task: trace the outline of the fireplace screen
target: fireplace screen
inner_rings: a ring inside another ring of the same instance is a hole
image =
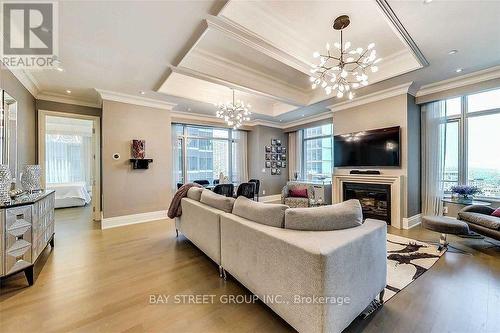
[[[371,218],[385,221],[390,225],[391,217],[391,198],[390,185],[380,184],[375,184],[355,183],[343,182],[343,200],[356,199],[360,201],[363,212],[363,218]]]

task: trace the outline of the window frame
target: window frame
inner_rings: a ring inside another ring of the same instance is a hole
[[[300,162],[301,164],[301,171],[303,179],[307,179],[306,160],[306,145],[307,141],[329,138],[331,142],[331,154],[332,152],[331,159],[332,168],[328,178],[332,178],[332,176],[334,165],[333,156],[334,158],[333,148],[334,150],[333,143],[333,124],[329,124],[331,127],[331,134],[311,136],[306,138],[306,130],[313,128],[320,127],[327,124],[323,124],[323,125],[314,126],[301,129],[302,133],[301,152],[302,157]],[[322,158],[321,162],[322,164],[324,160]]]
[[[456,115],[446,116],[446,123],[454,122],[458,122],[459,130],[459,139],[458,143],[459,147],[458,162],[458,184],[469,184],[468,175],[468,147],[469,141],[468,135],[469,119],[489,115],[500,114],[500,108],[489,109],[478,111],[468,113],[468,99],[470,95],[473,95],[491,90],[498,90],[499,88],[496,88],[460,96],[450,97],[449,99],[460,97],[461,101],[460,105],[461,107],[460,114]],[[496,197],[478,196],[477,198],[496,202],[500,202],[500,197]]]
[[[182,160],[181,173],[181,182],[184,183],[186,182],[188,177],[189,171],[193,171],[188,169],[188,143],[189,139],[202,140],[209,140],[216,141],[214,140],[224,141],[228,142],[228,177],[234,184],[233,173],[233,145],[236,141],[233,137],[233,130],[228,128],[208,126],[197,125],[178,123],[172,123],[172,126],[182,126],[182,134],[178,134],[175,139],[181,141],[181,156]],[[214,130],[223,130],[228,132],[228,137],[226,138],[214,137],[212,132],[212,136],[202,136],[190,135],[188,134],[189,128],[211,129]],[[212,169],[213,167],[213,160],[212,162]]]

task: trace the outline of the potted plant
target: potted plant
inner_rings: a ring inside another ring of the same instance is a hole
[[[458,195],[462,198],[460,199],[468,200],[472,199],[474,195],[478,194],[482,192],[481,189],[476,186],[464,185],[456,185],[451,187],[452,194],[453,193]]]

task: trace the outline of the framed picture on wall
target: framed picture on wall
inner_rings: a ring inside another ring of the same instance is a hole
[[[265,164],[266,169],[267,168],[271,168],[271,161],[266,161]]]
[[[282,151],[282,147],[281,146],[277,146],[277,153],[281,153]]]
[[[277,168],[277,163],[278,162],[275,161],[271,162],[272,169],[273,168]]]
[[[276,145],[279,146],[281,146],[282,142],[281,144],[281,140],[277,139],[276,141]]]
[[[281,160],[284,161],[288,160],[286,159],[286,155],[284,154],[281,155]]]
[[[265,149],[266,153],[270,153],[271,151],[271,146],[266,146]]]
[[[271,154],[265,154],[265,160],[271,160]]]
[[[271,147],[271,152],[274,153],[278,152],[277,151],[276,147],[274,146]]]
[[[281,175],[281,169],[276,169],[276,175]]]
[[[275,154],[271,154],[271,160],[276,160],[277,159],[277,155]]]
[[[277,161],[277,167],[280,168],[282,167],[282,162],[281,161]]]
[[[271,141],[271,145],[274,146],[278,145],[277,144],[277,139],[272,139]]]
[[[287,162],[284,161],[280,163],[282,163],[282,168],[287,168]]]
[[[271,169],[271,175],[276,175],[277,174],[277,170],[279,169],[273,169],[275,168]]]
[[[282,153],[286,154],[287,150],[287,148],[286,147],[282,147]]]

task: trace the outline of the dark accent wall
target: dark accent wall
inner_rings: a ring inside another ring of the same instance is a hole
[[[266,196],[280,194],[282,188],[286,185],[288,178],[288,168],[282,168],[282,175],[271,175],[271,168],[265,168],[265,147],[271,145],[271,139],[280,139],[283,145],[289,150],[288,143],[288,135],[283,130],[276,128],[259,125],[253,127],[248,133],[247,141],[248,147],[248,161],[249,177],[250,179],[255,178],[261,180],[260,192],[260,196]],[[287,152],[287,158],[290,156]],[[287,167],[289,162],[287,159]],[[264,169],[265,173],[261,171]]]
[[[32,95],[21,83],[14,75],[11,71],[2,65],[0,65],[0,88],[4,90],[17,101],[18,105],[17,121],[18,139],[18,170],[22,170],[24,165],[36,163],[36,122],[35,99]]]
[[[421,117],[420,108],[416,103],[415,97],[407,93],[407,143],[408,155],[407,194],[407,217],[411,217],[420,213],[421,211]]]

